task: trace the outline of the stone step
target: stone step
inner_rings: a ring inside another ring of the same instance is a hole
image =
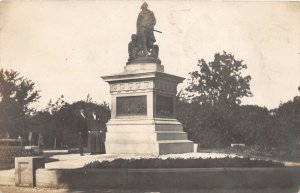
[[[194,144],[192,141],[186,140],[165,140],[163,141],[159,141],[159,155],[166,154],[171,154],[186,153],[193,152],[194,150]]]
[[[186,140],[187,138],[187,133],[180,131],[158,131],[160,132],[148,133],[131,133],[125,132],[119,133],[121,132],[116,133],[108,132],[106,135],[106,141],[113,142],[121,143],[126,142],[137,143],[141,142],[142,143],[146,141],[149,142],[154,142],[162,140]]]
[[[156,125],[155,127],[155,131],[183,131],[183,126],[181,125]]]
[[[171,154],[180,153],[186,153],[193,152],[193,142],[188,140],[164,140],[162,141],[154,142],[134,143],[117,143],[115,142],[111,143],[107,140],[105,144],[107,148],[107,154],[130,154],[151,155]]]
[[[158,141],[165,140],[187,140],[187,133],[180,131],[175,132],[173,131],[169,132],[171,131],[161,131],[157,132],[157,139]]]
[[[118,132],[124,133],[128,132],[129,133],[151,133],[159,131],[183,131],[183,129],[182,125],[154,125],[148,124],[150,125],[108,125],[107,128],[108,132],[115,133],[120,133]]]
[[[163,140],[158,142],[161,144],[172,144],[172,143],[176,144],[180,143],[184,143],[188,142],[189,144],[189,142],[194,143],[192,141],[185,139],[181,140]]]
[[[107,125],[155,125],[181,125],[181,124],[177,119],[163,118],[140,118],[140,117],[135,119],[133,118],[120,118],[110,119]]]
[[[175,119],[159,119],[155,118],[157,119],[143,119],[139,120],[123,119],[113,119],[108,122],[107,125],[108,132],[135,132],[133,133],[141,132],[145,132],[166,131],[183,131],[183,128],[181,123],[180,123]]]
[[[105,143],[106,150],[106,154],[130,154],[149,155],[158,155],[159,151],[159,148],[158,143],[152,142],[154,143],[118,143],[114,142],[110,143],[111,142],[107,141]]]

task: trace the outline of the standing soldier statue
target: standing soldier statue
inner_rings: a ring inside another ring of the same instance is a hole
[[[155,23],[156,25],[156,20],[153,12],[148,9],[148,5],[145,1],[141,7],[141,11],[138,16],[137,21],[137,32],[136,34],[132,34],[131,38],[132,40],[128,45],[128,49],[129,57],[127,65],[128,64],[132,63],[149,62],[155,62],[160,63],[160,59],[159,61],[158,56],[159,49],[158,45],[153,45],[156,41],[154,34],[154,32],[163,33],[159,31],[154,29]]]
[[[156,40],[153,33],[155,24],[156,24],[156,20],[153,12],[148,9],[148,4],[145,2],[144,2],[141,7],[142,10],[139,14],[137,20],[137,36],[140,42],[144,56],[147,55],[151,48],[152,50],[153,46],[153,45]]]

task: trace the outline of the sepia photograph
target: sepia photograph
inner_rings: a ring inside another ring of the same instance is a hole
[[[300,1],[177,0],[0,0],[0,193],[300,193]]]

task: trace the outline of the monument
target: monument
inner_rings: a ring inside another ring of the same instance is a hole
[[[137,33],[131,36],[131,41],[128,45],[129,59],[122,73],[112,75],[102,76],[102,79],[109,83],[111,96],[111,118],[107,125],[107,133],[105,145],[107,154],[126,154],[159,155],[164,154],[193,152],[193,142],[187,139],[187,134],[183,130],[182,124],[176,118],[176,101],[177,85],[182,82],[185,78],[165,73],[164,67],[158,57],[159,49],[158,45],[154,45],[155,41],[154,31],[162,33],[154,28],[156,20],[153,12],[148,9],[147,3],[143,3],[141,7],[142,10],[139,15],[137,21]]]

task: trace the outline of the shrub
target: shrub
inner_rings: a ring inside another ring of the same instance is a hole
[[[177,117],[179,121],[183,124],[184,131],[188,133],[189,139],[195,142],[200,144],[200,147],[211,148],[219,147],[217,148],[228,147],[232,143],[234,143],[233,134],[232,127],[233,129],[233,122],[229,115],[231,114],[230,109],[226,108],[217,108],[206,105],[201,105],[194,103],[187,103],[183,101],[177,101]]]
[[[0,147],[0,169],[7,169],[12,168],[14,167],[14,163],[15,157],[21,157],[34,156],[38,155],[32,150],[28,150],[22,149],[18,147],[19,148],[11,147]]]
[[[205,168],[228,167],[281,167],[285,166],[281,163],[269,161],[259,160],[252,160],[249,158],[233,158],[225,157],[227,158],[210,159],[212,158],[207,159],[197,158],[181,159],[183,158],[177,159],[173,159],[169,158],[164,160],[159,158],[143,159],[116,159],[112,161],[101,161],[103,162],[95,161],[85,165],[84,169],[110,168]]]

